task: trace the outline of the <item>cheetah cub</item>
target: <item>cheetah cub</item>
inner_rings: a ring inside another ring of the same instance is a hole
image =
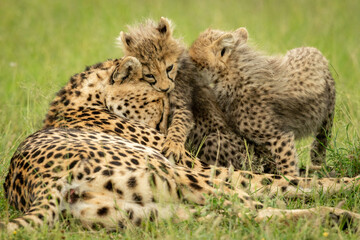
[[[170,105],[170,119],[166,139],[162,146],[162,154],[167,157],[173,156],[176,163],[184,164],[183,159],[185,155],[185,143],[188,139],[197,150],[202,146],[197,155],[202,161],[208,164],[216,164],[227,167],[231,164],[237,169],[249,168],[259,172],[275,172],[274,162],[269,151],[262,146],[247,141],[248,147],[242,136],[237,135],[227,124],[223,114],[217,103],[211,88],[206,84],[207,80],[199,74],[187,51],[180,40],[173,37],[173,27],[170,19],[162,18],[158,23],[150,19],[136,26],[131,26],[128,33],[121,32],[119,40],[126,55],[133,56],[139,59],[143,67],[143,78],[153,86],[156,91],[168,93]]]
[[[193,126],[193,116],[189,107],[188,100],[191,99],[191,92],[187,86],[194,69],[189,69],[188,65],[190,60],[183,57],[185,50],[181,40],[177,39],[172,36],[172,24],[170,20],[162,17],[158,23],[151,20],[150,19],[134,27],[128,26],[129,33],[121,32],[118,41],[126,56],[132,56],[137,58],[141,62],[143,71],[143,79],[149,83],[155,90],[168,94],[170,105],[170,120],[169,120],[166,138],[162,147],[162,153],[167,157],[173,156],[175,161],[179,161],[186,154],[184,145],[188,135]],[[181,81],[178,79],[186,79]]]
[[[240,28],[232,32],[227,32],[209,29],[202,33],[190,48],[189,53],[200,71],[207,75],[214,90],[218,102],[222,110],[227,116],[228,124],[234,127],[238,133],[243,135],[259,144],[266,146],[271,152],[275,159],[277,170],[283,174],[298,175],[297,162],[297,157],[294,140],[315,133],[316,137],[312,145],[311,154],[311,162],[317,165],[325,163],[326,149],[331,132],[335,101],[335,84],[328,67],[328,62],[318,49],[307,47],[297,48],[289,51],[282,57],[267,56],[255,50],[247,44],[248,34],[246,28]]]

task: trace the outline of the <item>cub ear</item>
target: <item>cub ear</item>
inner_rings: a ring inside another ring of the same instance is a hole
[[[140,79],[142,74],[142,69],[141,64],[138,59],[134,57],[128,56],[123,59],[120,65],[121,66],[116,67],[111,77],[110,81],[112,84],[117,83],[121,84],[125,82],[131,81],[135,81]]]
[[[229,33],[225,33],[218,39],[213,43],[215,54],[220,51],[221,58],[222,57],[227,53],[230,53],[232,50],[236,41],[234,38],[233,34]]]
[[[121,45],[125,48],[130,48],[134,42],[131,36],[130,35],[125,33],[121,31],[118,40],[120,44]]]
[[[156,29],[159,31],[160,35],[161,35],[167,38],[171,36],[172,32],[172,24],[170,20],[164,17],[161,17],[157,27]]]
[[[220,48],[227,47],[232,47],[235,42],[234,36],[230,33],[226,33],[224,34],[218,39],[213,43],[214,45]]]
[[[248,32],[246,28],[242,27],[238,28],[238,29],[234,31],[235,38],[240,42],[238,43],[246,43],[248,39]]]

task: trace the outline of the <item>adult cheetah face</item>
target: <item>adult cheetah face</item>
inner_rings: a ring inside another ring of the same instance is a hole
[[[137,58],[141,62],[143,71],[142,73],[143,79],[149,83],[156,91],[168,93],[174,89],[178,65],[177,60],[184,50],[181,43],[172,37],[171,21],[162,17],[157,25],[153,21],[149,20],[138,26],[133,28],[129,27],[129,33],[121,32],[119,39],[121,42],[122,47],[126,55],[133,56]]]
[[[190,48],[189,51],[190,56],[197,66],[199,70],[203,70],[213,72],[223,71],[227,69],[230,60],[235,48],[239,45],[247,42],[248,36],[248,31],[244,28],[240,28],[232,32],[226,32],[218,30],[208,29],[199,35]]]

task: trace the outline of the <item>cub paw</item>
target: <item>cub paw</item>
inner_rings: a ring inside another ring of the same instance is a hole
[[[174,159],[177,164],[186,154],[186,151],[183,143],[173,141],[170,139],[166,139],[163,144],[161,153],[167,158],[171,157],[171,155]]]

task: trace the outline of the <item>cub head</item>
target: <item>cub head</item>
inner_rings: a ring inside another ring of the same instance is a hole
[[[199,35],[190,48],[189,51],[190,56],[199,68],[202,70],[204,69],[209,70],[213,69],[215,71],[222,70],[226,69],[230,58],[235,49],[240,45],[246,43],[248,38],[248,31],[242,27],[232,32],[225,32],[218,30],[208,29]]]
[[[132,27],[128,27],[129,29],[128,33],[121,32],[118,40],[125,54],[126,55],[136,57],[142,65],[142,75],[143,79],[152,85],[155,90],[162,92],[169,92],[173,90],[175,86],[174,81],[176,77],[178,67],[177,60],[184,50],[184,48],[181,42],[172,36],[172,26],[170,20],[162,17],[158,23],[151,20],[148,20],[138,26]]]

